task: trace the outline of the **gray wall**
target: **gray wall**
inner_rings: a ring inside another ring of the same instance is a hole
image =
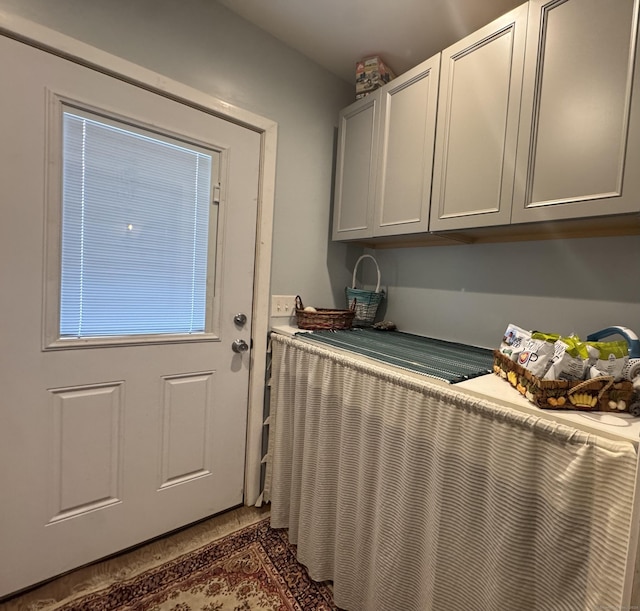
[[[354,88],[212,0],[0,0],[0,11],[29,19],[150,69],[230,103],[276,121],[279,125],[272,279],[272,292],[279,294],[301,294],[307,303],[333,305],[334,296],[340,299],[354,258],[349,247],[328,241],[335,137],[338,110],[354,100]]]
[[[406,331],[493,348],[497,347],[508,323],[514,323],[524,328],[568,334],[573,332],[582,336],[612,325],[626,326],[640,334],[640,235],[614,238],[593,238],[419,248],[370,251],[379,263],[383,285],[389,285],[386,311],[379,312]],[[366,282],[373,282],[370,265],[366,272]]]
[[[335,131],[338,110],[353,100],[353,88],[211,0],[111,0],[104,2],[77,0],[0,0],[0,10],[27,18],[111,52],[236,105],[279,122],[279,130],[272,280],[273,294],[301,294],[307,304],[342,307],[344,286],[350,283],[352,267],[361,249],[329,242],[329,230]],[[402,330],[494,347],[509,322],[550,331],[584,334],[612,324],[621,324],[640,332],[640,237],[636,237],[383,250],[375,251],[388,292],[385,317],[394,320]],[[365,262],[364,275],[371,273]]]

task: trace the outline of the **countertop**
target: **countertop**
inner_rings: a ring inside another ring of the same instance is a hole
[[[584,431],[616,440],[622,439],[633,442],[637,447],[640,442],[640,418],[625,414],[617,414],[609,412],[583,412],[575,410],[543,410],[531,403],[506,381],[494,374],[485,375],[452,385],[418,374],[398,369],[405,374],[430,384],[445,385],[452,390],[492,401],[500,405],[509,407],[539,417],[577,428]],[[301,331],[298,327],[287,324],[274,324],[271,328],[273,332],[290,337]],[[364,361],[376,366],[399,369],[392,365],[385,365],[361,355],[349,353],[355,359]],[[344,351],[323,346],[330,350]]]
[[[531,403],[506,381],[493,373],[455,384],[454,388],[484,398],[488,398],[499,404],[515,408],[537,416],[549,419],[590,432],[616,439],[622,438],[633,441],[637,445],[640,440],[640,418],[624,413],[618,414],[610,412],[584,412],[576,410],[544,410]]]

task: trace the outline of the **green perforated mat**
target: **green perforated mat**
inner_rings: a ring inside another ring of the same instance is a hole
[[[315,331],[311,333],[300,333],[295,336],[302,340],[331,346],[352,352],[417,373],[453,384],[491,372],[493,363],[493,351],[488,349],[394,331],[380,331],[372,329],[353,329],[336,331]]]

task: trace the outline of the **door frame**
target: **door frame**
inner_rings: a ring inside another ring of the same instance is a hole
[[[259,496],[262,453],[263,408],[266,368],[267,338],[269,327],[271,260],[277,142],[277,123],[126,60],[26,19],[0,12],[0,34],[178,102],[245,127],[260,134],[261,139],[255,257],[251,338],[252,342],[249,383],[245,464],[244,505],[254,505]]]

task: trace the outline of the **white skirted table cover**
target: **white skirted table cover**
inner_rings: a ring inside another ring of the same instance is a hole
[[[273,364],[269,447],[265,499],[271,501],[271,523],[273,528],[287,528],[300,560],[315,581],[333,580],[335,604],[348,611],[601,611],[623,608],[637,457],[633,443],[612,441],[450,389],[294,339],[272,335]]]

